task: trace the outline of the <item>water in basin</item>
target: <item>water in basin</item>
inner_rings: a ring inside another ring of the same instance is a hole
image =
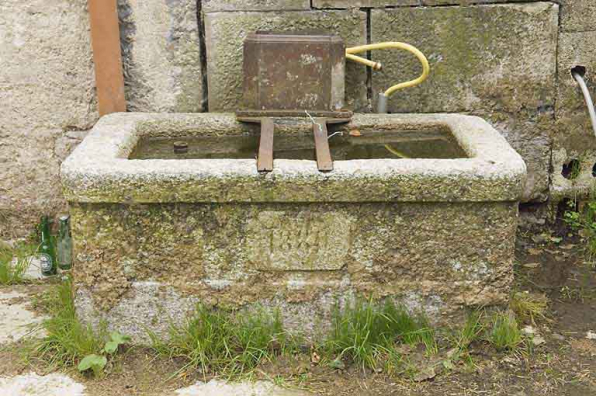
[[[466,154],[449,132],[444,130],[388,131],[363,130],[357,132],[358,136],[346,132],[332,136],[329,141],[332,157],[335,161],[363,159],[393,159],[402,157],[413,158],[429,158],[442,159],[467,158]],[[259,135],[246,135],[167,137],[142,137],[129,158],[142,160],[151,159],[248,159],[257,158]],[[274,159],[291,159],[316,160],[314,137],[310,134],[276,134],[274,141]]]

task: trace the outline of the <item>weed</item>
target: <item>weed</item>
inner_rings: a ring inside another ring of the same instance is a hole
[[[536,324],[535,319],[546,320],[546,313],[548,306],[548,299],[546,295],[520,292],[515,292],[512,297],[510,304],[510,307],[516,315],[522,322],[529,321],[533,324]]]
[[[210,372],[224,373],[232,376],[249,372],[262,362],[267,361],[276,356],[296,350],[299,343],[285,331],[279,313],[272,315],[263,310],[244,313],[211,310],[199,305],[195,316],[182,326],[170,325],[169,341],[164,341],[154,334],[149,334],[155,351],[160,355],[172,358],[183,358],[188,362],[180,371],[192,368],[199,368],[204,375]]]
[[[576,231],[586,240],[585,247],[591,266],[596,266],[595,256],[596,258],[596,194],[592,192],[590,201],[588,202],[580,208],[577,202],[572,200],[568,201],[568,207],[564,214],[564,220],[572,229]]]
[[[119,350],[120,346],[130,341],[130,337],[122,335],[118,332],[112,332],[110,335],[110,340],[106,342],[104,347],[102,350],[102,355],[91,354],[86,356],[82,359],[77,367],[80,372],[85,372],[91,369],[95,377],[101,377],[108,362],[108,356],[113,355]]]
[[[39,304],[49,313],[50,318],[42,322],[42,327],[48,335],[43,339],[35,342],[27,353],[29,357],[39,359],[49,364],[51,368],[60,367],[71,367],[75,365],[86,356],[94,354],[100,354],[104,345],[103,341],[106,337],[105,325],[97,334],[91,328],[80,323],[76,315],[73,297],[71,280],[68,278],[51,289],[42,299]]]
[[[515,351],[522,342],[522,334],[518,326],[518,324],[511,312],[500,312],[494,315],[492,328],[488,336],[488,341],[499,351]]]
[[[584,298],[580,290],[567,286],[563,286],[560,291],[561,297],[563,300],[584,302]]]
[[[582,279],[587,278],[591,275],[585,273],[579,281],[580,284],[576,287],[566,285],[560,289],[560,295],[562,300],[573,301],[578,301],[583,303],[589,300],[596,299],[596,291],[590,284],[590,279]]]
[[[437,352],[437,345],[434,332],[423,315],[412,316],[403,307],[399,307],[388,300],[382,307],[375,306],[371,301],[366,302],[359,300],[346,306],[342,312],[337,307],[334,314],[332,332],[325,342],[324,347],[328,354],[338,355],[338,359],[348,358],[364,368],[377,369],[380,360],[384,360],[391,364],[399,364],[401,359],[394,349],[397,344],[424,344],[428,353],[432,354]]]
[[[24,282],[23,276],[28,269],[30,257],[36,250],[33,246],[22,243],[13,248],[10,248],[6,246],[0,246],[0,285],[12,285],[22,283]]]
[[[108,362],[107,357],[102,355],[91,354],[82,359],[77,367],[80,372],[84,372],[90,370],[91,370],[96,378],[102,376],[104,369]]]

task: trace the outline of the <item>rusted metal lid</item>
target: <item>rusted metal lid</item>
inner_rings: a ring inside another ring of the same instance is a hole
[[[351,112],[343,110],[345,93],[345,48],[342,38],[333,35],[317,33],[288,33],[258,32],[248,35],[244,44],[244,109],[238,112],[239,116],[267,115],[270,111],[277,114],[298,115],[306,116],[305,111],[319,114],[323,112],[332,116],[338,113],[340,118],[350,118]]]

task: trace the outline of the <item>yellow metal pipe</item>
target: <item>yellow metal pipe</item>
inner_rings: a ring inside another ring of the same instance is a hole
[[[379,70],[383,69],[381,63],[372,61],[352,54],[346,54],[346,58],[352,61],[363,64],[367,66],[372,68],[374,70]]]
[[[420,84],[426,80],[430,72],[430,66],[427,59],[424,54],[415,47],[407,43],[395,42],[384,42],[382,43],[372,44],[353,47],[346,49],[346,58],[366,65],[372,67],[378,64],[380,67],[380,64],[360,57],[354,57],[353,55],[358,53],[375,50],[392,48],[405,50],[415,55],[422,65],[423,70],[421,75],[417,78],[413,80],[396,84],[385,91],[384,95],[388,97],[398,90],[415,86]]]

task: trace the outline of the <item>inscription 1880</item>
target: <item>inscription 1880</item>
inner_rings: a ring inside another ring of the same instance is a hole
[[[260,212],[258,219],[251,220],[248,226],[247,245],[248,257],[253,267],[260,270],[279,271],[305,271],[338,270],[344,266],[346,256],[350,246],[350,219],[342,213],[333,212],[329,213],[323,213],[271,211]]]

